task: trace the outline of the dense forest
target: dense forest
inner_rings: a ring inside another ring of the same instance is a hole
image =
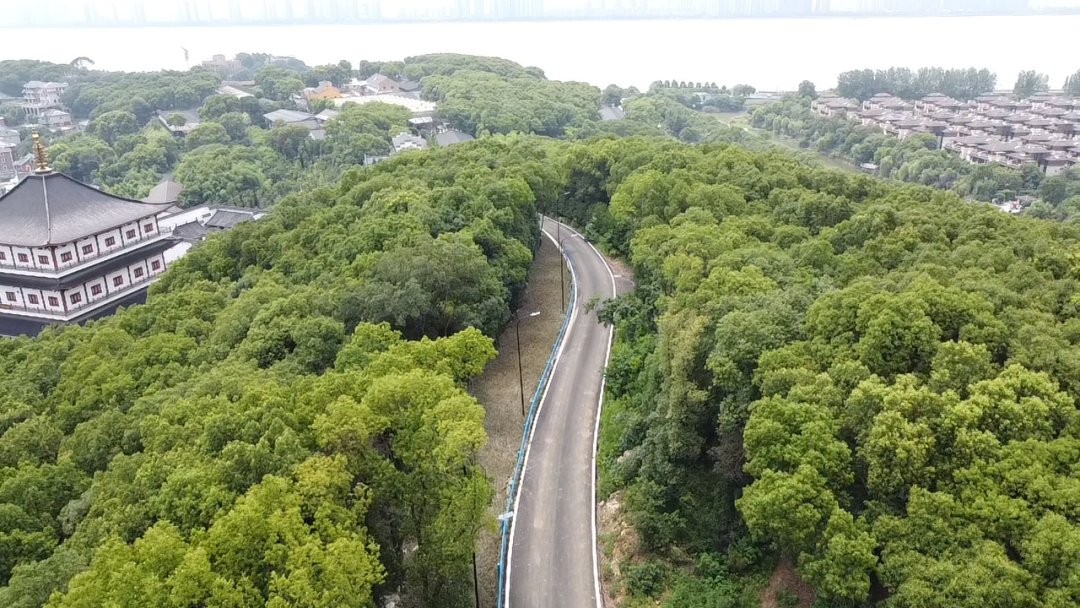
[[[1080,359],[1073,354],[1080,340],[1080,226],[1012,216],[963,200],[1034,191],[1047,202],[1042,215],[1066,219],[1080,207],[1077,175],[1055,178],[996,167],[953,166],[924,139],[892,140],[810,114],[804,101],[790,100],[755,113],[755,123],[824,151],[877,162],[908,184],[827,170],[778,150],[752,151],[737,145],[746,135],[700,110],[706,100],[751,92],[667,83],[648,93],[548,81],[541,71],[498,59],[440,55],[357,65],[270,64],[263,54],[241,54],[241,72],[258,84],[255,101],[210,94],[197,101],[201,125],[180,140],[119,92],[145,85],[152,112],[178,110],[210,84],[204,72],[113,76],[36,62],[0,63],[0,91],[19,79],[71,77],[86,132],[53,141],[56,168],[133,197],[169,173],[186,185],[183,202],[273,206],[267,217],[212,236],[171,267],[144,304],[83,326],[52,328],[38,338],[0,341],[0,605],[16,607],[369,607],[396,593],[403,607],[472,605],[472,539],[486,525],[494,484],[474,462],[484,438],[484,409],[465,389],[495,353],[493,342],[520,296],[539,237],[538,210],[566,217],[634,269],[637,291],[601,305],[601,317],[617,326],[600,437],[600,498],[617,496],[644,549],[618,579],[630,607],[747,608],[760,604],[759,585],[781,559],[795,564],[823,607],[884,605],[890,608],[1055,608],[1080,604]],[[399,108],[378,104],[345,108],[317,142],[301,127],[259,125],[266,108],[287,107],[290,93],[307,83],[380,73],[414,79],[478,142],[409,153],[361,169],[364,154],[385,152],[409,116]],[[598,104],[618,99],[626,120],[598,121]]]
[[[885,600],[892,607],[1070,606],[1080,602],[1080,528],[1077,524],[1080,451],[1080,361],[1073,354],[1080,337],[1075,296],[1080,279],[1074,259],[1080,232],[1070,225],[1010,217],[992,208],[966,203],[952,193],[806,167],[781,152],[757,154],[724,144],[690,147],[656,140],[597,141],[568,151],[570,191],[560,210],[589,226],[589,234],[632,262],[638,290],[605,306],[603,315],[617,322],[618,340],[610,367],[601,442],[602,498],[617,490],[652,559],[623,569],[633,605],[652,605],[651,595],[673,608],[757,605],[740,583],[786,556],[817,592],[819,606],[854,606]]]
[[[476,147],[414,155],[346,173],[340,184],[285,198],[267,218],[212,237],[174,265],[144,305],[86,325],[49,330],[37,338],[0,342],[0,604],[7,607],[146,606],[372,606],[374,597],[399,590],[408,606],[458,606],[471,600],[471,542],[491,499],[492,483],[472,462],[484,442],[483,409],[463,388],[494,354],[491,338],[508,319],[540,235],[535,206],[556,192],[540,141],[507,139]]]

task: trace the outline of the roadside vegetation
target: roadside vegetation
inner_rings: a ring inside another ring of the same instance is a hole
[[[1074,298],[1080,276],[1071,257],[1080,237],[1075,226],[1014,218],[941,190],[895,184],[800,165],[783,153],[752,153],[728,145],[688,146],[650,140],[595,142],[572,172],[574,211],[593,236],[632,261],[638,289],[606,306],[603,313],[619,330],[608,378],[609,395],[601,445],[603,493],[618,490],[647,557],[623,570],[631,605],[750,606],[760,601],[741,592],[784,557],[816,591],[819,606],[871,605],[883,601],[895,607],[1065,606],[1080,600],[1075,468],[1080,441],[1076,404],[1080,379],[1075,359]]]
[[[632,528],[634,546],[613,580],[627,607],[718,608],[805,605],[811,596],[774,583],[796,570],[822,608],[882,605],[891,608],[1055,608],[1080,604],[1080,422],[1076,404],[1080,394],[1080,226],[1007,215],[961,198],[1031,190],[1069,210],[1077,180],[952,168],[922,141],[889,142],[802,114],[806,102],[792,99],[753,116],[815,148],[879,160],[908,184],[825,169],[778,149],[741,148],[750,135],[693,106],[750,90],[670,82],[649,93],[548,81],[540,71],[497,59],[436,55],[391,62],[308,66],[244,54],[241,71],[258,85],[258,103],[213,95],[201,99],[199,129],[182,140],[118,101],[118,90],[168,85],[201,97],[205,74],[113,76],[39,62],[0,64],[0,91],[18,79],[71,77],[88,129],[51,145],[57,169],[134,197],[168,173],[186,182],[185,202],[271,206],[267,217],[210,237],[173,266],[142,305],[102,320],[0,343],[0,605],[14,608],[115,606],[368,607],[396,594],[402,607],[472,605],[472,556],[498,483],[479,467],[486,436],[484,407],[467,392],[520,303],[539,239],[538,211],[572,218],[593,241],[631,265],[638,289],[602,305],[601,317],[617,326],[600,437],[600,497],[620,504],[616,519]],[[394,107],[349,108],[329,123],[321,143],[293,127],[261,128],[254,120],[266,107],[283,107],[301,85],[378,73],[413,78],[478,142],[402,155],[362,168],[363,154],[384,151],[408,117]],[[598,107],[618,98],[625,120],[599,121]],[[155,112],[183,104],[142,94]]]

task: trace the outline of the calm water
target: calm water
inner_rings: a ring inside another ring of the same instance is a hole
[[[789,90],[808,77],[821,88],[833,85],[838,73],[852,68],[900,66],[987,67],[999,74],[999,87],[1011,88],[1018,70],[1037,69],[1050,75],[1052,87],[1060,87],[1067,75],[1080,68],[1080,53],[1076,53],[1076,33],[1080,31],[1080,16],[1031,16],[1019,17],[905,18],[748,20],[474,23],[332,26],[108,29],[0,29],[0,58],[39,58],[66,63],[78,56],[89,56],[100,69],[132,70],[183,69],[188,66],[181,47],[188,48],[193,65],[213,54],[257,51],[296,56],[311,64],[361,59],[390,60],[434,51],[499,56],[543,68],[550,78],[584,81],[603,86],[612,82],[643,87],[658,79],[749,83],[763,90]]]

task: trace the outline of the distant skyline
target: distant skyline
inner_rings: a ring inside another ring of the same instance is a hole
[[[396,21],[661,18],[788,17],[864,15],[941,15],[958,14],[1001,15],[1051,11],[1080,11],[1080,0],[50,0],[42,3],[19,3],[5,8],[0,15],[0,27],[204,25],[254,25],[304,23],[352,23]]]

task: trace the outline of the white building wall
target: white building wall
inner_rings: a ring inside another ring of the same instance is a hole
[[[95,237],[89,237],[78,241],[74,244],[80,261],[92,258],[97,256],[98,246],[97,241]],[[89,246],[89,250],[85,249]]]
[[[97,249],[102,256],[120,249],[124,246],[120,229],[114,229],[96,235]],[[110,241],[113,244],[109,245]]]
[[[43,311],[45,304],[44,296],[41,290],[35,289],[29,289],[27,288],[22,290],[26,308],[37,311]]]
[[[65,290],[64,295],[67,300],[67,306],[69,311],[77,311],[87,306],[92,302],[88,297],[86,285],[85,283],[78,286]]]
[[[131,285],[131,279],[128,268],[121,269],[105,275],[106,285],[109,295],[126,289]],[[120,281],[116,281],[119,277]]]
[[[138,221],[123,225],[120,229],[121,241],[125,247],[135,243],[141,240],[140,226]]]
[[[12,248],[14,265],[16,268],[25,269],[33,269],[33,253],[30,248],[13,246]]]
[[[24,300],[22,290],[16,287],[0,285],[0,309],[11,307],[20,307],[24,306]]]
[[[44,248],[32,248],[33,260],[35,269],[47,271],[55,270],[52,248],[46,247]]]
[[[212,217],[213,211],[207,207],[204,206],[188,209],[182,212],[157,218],[158,229],[171,231],[179,226],[189,224],[195,222],[204,223]]]
[[[192,243],[188,242],[180,242],[170,248],[164,252],[162,262],[162,268],[155,272],[164,272],[164,264],[170,264],[186,254],[192,248]]]
[[[128,266],[129,275],[131,282],[136,283],[144,282],[149,279],[150,275],[149,270],[149,264],[147,260],[142,260],[139,262]]]
[[[139,223],[141,232],[145,238],[150,238],[159,234],[158,222],[156,216],[151,216],[147,218],[143,218]]]
[[[63,315],[65,311],[65,304],[62,292],[50,290],[41,290],[43,298],[43,308],[46,312]]]
[[[55,248],[55,258],[59,268],[62,269],[74,266],[80,263],[80,259],[78,255],[75,243],[68,243]],[[66,254],[71,257],[65,260],[64,255]]]
[[[104,278],[98,277],[84,284],[85,289],[89,301],[94,302],[108,297],[109,291],[106,285],[106,281]],[[95,287],[99,288],[96,294],[95,292]]]

